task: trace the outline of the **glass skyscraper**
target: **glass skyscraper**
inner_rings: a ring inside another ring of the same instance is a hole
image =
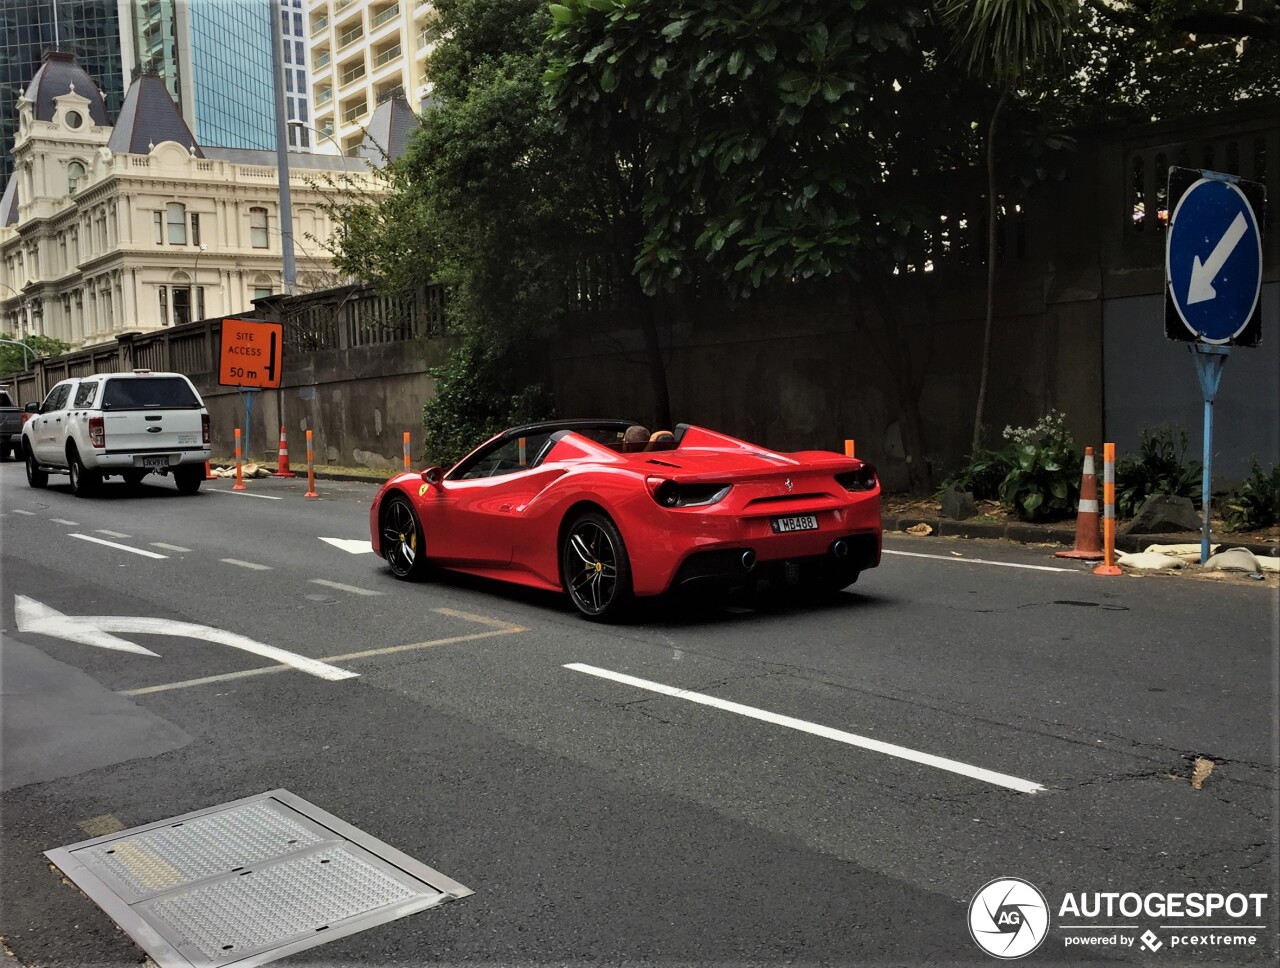
[[[122,61],[118,0],[0,0],[0,140],[4,144],[0,156],[0,185],[4,184],[12,170],[12,143],[17,130],[17,102],[39,68],[45,51],[56,46],[75,54],[79,63],[101,88],[110,118],[115,118],[122,104],[127,70]]]

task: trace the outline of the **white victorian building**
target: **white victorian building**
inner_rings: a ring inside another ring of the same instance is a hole
[[[77,346],[106,342],[122,332],[146,332],[190,321],[252,310],[252,299],[283,291],[278,175],[275,152],[200,146],[194,140],[159,76],[142,74],[133,81],[115,125],[110,124],[99,89],[69,53],[52,52],[47,57],[18,104],[19,128],[13,144],[14,172],[0,202],[0,330],[20,335],[46,335]],[[364,158],[290,153],[290,190],[298,292],[312,291],[341,283],[323,247],[333,228],[323,205],[379,190],[378,182]]]

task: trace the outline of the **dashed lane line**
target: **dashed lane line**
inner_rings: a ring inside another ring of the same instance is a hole
[[[277,496],[257,494],[246,491],[233,491],[224,489],[210,488],[206,488],[207,493],[227,495],[241,497],[248,497],[271,500],[283,500],[283,497]]]
[[[984,559],[959,557],[893,550],[885,548],[882,554],[929,559],[958,563],[981,564],[1004,567],[1051,572],[1083,574],[1079,569],[996,561]]]
[[[104,529],[95,529],[95,533],[104,535],[115,538],[123,539],[131,537],[131,535],[110,530]]]
[[[58,518],[51,518],[50,520],[54,523],[60,524],[60,525],[77,527],[79,526],[79,522]]]
[[[26,516],[36,516],[36,512],[31,511],[22,509],[13,509],[12,513],[21,515]]]
[[[269,570],[273,570],[271,566],[230,558],[222,558],[221,562],[247,569],[260,571]]]
[[[89,535],[78,533],[70,533],[71,537],[128,552],[141,556],[154,559],[165,559],[169,556],[137,548]]]
[[[378,657],[460,643],[488,639],[528,631],[527,627],[485,619],[484,623],[503,626],[487,631],[467,634],[414,643],[342,654],[319,660],[325,662],[347,662],[360,659]],[[265,667],[128,690],[122,690],[117,693],[124,696],[139,696],[231,681],[257,676],[289,671],[292,667],[285,665],[274,665]],[[450,614],[450,610],[434,609],[437,613]]]
[[[190,553],[192,549],[187,548],[162,542],[150,542],[151,546],[179,553]]]
[[[310,579],[311,583],[335,589],[362,596],[379,596],[385,594],[380,591],[364,588],[323,579]]]
[[[1045,787],[1038,783],[947,758],[820,725],[701,693],[686,690],[581,663],[569,663],[565,668],[674,698],[681,699],[872,751],[950,772],[1023,793],[1044,792]]]

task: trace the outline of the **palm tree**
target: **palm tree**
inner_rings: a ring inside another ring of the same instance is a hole
[[[988,215],[987,294],[978,395],[975,412],[972,451],[976,455],[980,446],[990,363],[990,348],[993,322],[997,245],[997,212],[996,138],[1000,116],[1010,99],[1017,96],[1019,84],[1030,76],[1049,70],[1062,61],[1070,32],[1080,9],[1079,0],[938,0],[937,7],[942,22],[950,29],[957,43],[955,55],[968,72],[998,88],[1000,92],[988,124],[986,154]]]

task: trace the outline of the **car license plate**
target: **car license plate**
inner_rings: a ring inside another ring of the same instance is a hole
[[[142,466],[145,468],[167,468],[169,465],[169,457],[166,455],[162,456],[147,456],[142,458]]]
[[[772,518],[771,525],[774,533],[786,533],[810,530],[817,530],[819,526],[815,515],[800,515],[795,516]]]

